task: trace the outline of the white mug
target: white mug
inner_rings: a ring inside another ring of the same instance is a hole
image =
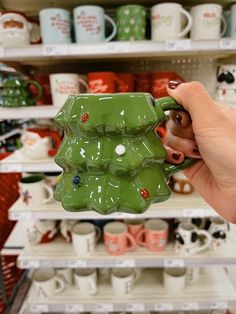
[[[78,223],[78,221],[73,219],[65,219],[60,222],[60,226],[59,227],[60,233],[64,238],[67,242],[72,242],[72,230],[74,226],[74,225]]]
[[[139,269],[125,268],[114,268],[111,273],[111,277],[112,287],[115,294],[120,295],[128,294],[133,289],[134,285],[135,282],[139,279],[140,275],[140,271]]]
[[[45,269],[40,269],[36,271],[33,277],[33,282],[32,284],[35,295],[35,297],[39,300],[43,300],[52,297],[52,296],[61,292],[64,290],[65,286],[64,282],[56,275],[56,271],[54,269],[50,268],[43,268]]]
[[[73,280],[73,278],[72,269],[68,268],[57,268],[56,271],[56,273],[58,277],[59,278],[64,282],[65,286],[65,288],[67,288],[71,286],[72,286]]]
[[[236,64],[222,64],[218,67],[217,72],[217,92],[218,100],[221,101],[235,101],[236,99]]]
[[[175,249],[177,253],[188,255],[193,255],[205,250],[211,246],[211,237],[209,233],[207,231],[203,230],[198,230],[198,229],[194,224],[187,222],[181,222],[176,230],[175,237]],[[200,236],[204,236],[205,240],[204,243],[200,242],[199,237]]]
[[[88,269],[82,268],[84,269],[75,269],[74,272],[74,280],[75,286],[79,291],[82,294],[88,295],[92,295],[96,294],[97,290],[97,274],[96,269],[92,269],[86,268]]]
[[[30,244],[34,245],[37,244],[42,243],[46,243],[52,241],[57,233],[57,225],[55,220],[30,220],[27,225],[27,238]]]
[[[39,175],[32,175],[34,176],[30,176],[22,178],[19,182],[19,187],[20,199],[23,204],[30,207],[37,206],[48,203],[53,200],[53,192],[52,188],[45,183],[44,178],[43,176]]]
[[[192,7],[190,12],[192,16],[193,22],[192,28],[190,34],[191,39],[196,40],[216,40],[223,36],[227,29],[227,24],[222,14],[222,6],[217,4],[213,4],[209,3],[210,4],[203,4]],[[223,27],[221,32],[221,23],[223,23]]]
[[[56,74],[52,74],[48,77],[50,78],[50,83],[52,98],[53,105],[59,108],[63,106],[67,99],[69,95],[73,95],[81,93],[83,91],[82,87],[82,85],[85,89],[87,93],[88,87],[88,86],[86,82],[82,77],[77,74],[71,73],[60,73]]]
[[[95,250],[95,246],[101,235],[101,230],[96,226],[95,226],[91,223],[85,222],[81,222],[83,223],[77,223],[72,229],[72,242],[74,250],[80,257],[86,257],[92,254]]]
[[[92,42],[90,43],[98,42],[109,41],[113,39],[117,31],[116,23],[107,15],[105,13],[103,8],[99,6],[93,5],[82,5],[84,6],[79,6],[75,8],[73,12],[74,14],[74,22],[76,41],[78,43],[83,43]],[[109,21],[111,25],[113,30],[111,34],[105,39],[105,20]]]
[[[219,217],[211,217],[209,220],[209,224],[208,231],[212,238],[211,246],[214,250],[219,248],[225,245],[226,244],[229,231],[229,225],[226,221]]]
[[[182,292],[183,292],[184,289],[186,284],[186,269],[184,268],[165,268],[163,271],[163,282],[164,286],[168,293],[173,294],[178,294]]]
[[[181,4],[168,2],[167,3],[163,3],[155,5],[151,9],[151,39],[154,41],[158,41],[175,40],[184,37],[190,30],[192,26],[192,18],[190,14],[184,9]],[[182,30],[182,14],[186,17],[188,21],[186,27]]]

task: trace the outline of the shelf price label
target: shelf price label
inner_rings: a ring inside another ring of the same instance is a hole
[[[236,47],[236,40],[228,39],[222,39],[221,41],[220,39],[219,45],[220,43],[220,48],[223,49],[235,49]]]
[[[77,259],[79,260],[70,260],[68,261],[68,265],[66,265],[70,268],[77,268],[75,267],[87,268],[88,266],[88,262],[87,260],[83,260]]]
[[[113,304],[108,304],[102,303],[104,304],[95,304],[94,310],[98,312],[102,312],[103,313],[107,311],[108,312],[112,312],[114,307],[113,308]]]
[[[183,212],[183,217],[189,218],[198,217],[203,217],[205,216],[205,212],[204,210],[199,208],[200,209],[184,209]]]
[[[68,312],[83,312],[84,310],[84,305],[82,304],[66,304],[65,307],[65,311]]]
[[[199,304],[196,302],[187,302],[183,304],[182,305],[182,310],[186,311],[190,310],[194,311],[195,310],[199,310]]]
[[[141,312],[145,311],[145,304],[141,303],[135,303],[133,304],[127,304],[126,307],[126,311],[130,312],[134,311],[138,311]]]
[[[40,267],[40,261],[38,260],[19,260],[19,264],[21,268],[25,269],[38,268]]]
[[[182,259],[165,259],[164,262],[164,267],[168,268],[173,267],[185,267],[185,261]]]
[[[174,309],[173,304],[171,303],[159,303],[154,305],[154,310],[157,311],[173,311]]]
[[[56,56],[67,55],[68,53],[68,46],[66,45],[44,45],[43,48],[43,55],[48,56]]]
[[[126,267],[135,267],[136,265],[136,261],[132,259],[127,259],[123,260],[120,260],[116,261],[115,266],[116,267],[121,267],[119,268]]]
[[[174,40],[166,41],[165,43],[165,47],[166,51],[187,51],[191,50],[191,40],[187,39],[182,39],[184,40]]]
[[[33,218],[32,217],[32,213],[30,212],[16,212],[12,211],[11,213],[10,211],[9,218],[12,220],[29,219]]]
[[[33,312],[49,312],[49,305],[47,304],[33,304],[31,305],[30,306],[30,310]]]
[[[215,301],[214,303],[213,301],[210,305],[210,308],[213,309],[226,309],[228,308],[228,304],[227,301]]]

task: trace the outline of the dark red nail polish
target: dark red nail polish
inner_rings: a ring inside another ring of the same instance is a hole
[[[169,80],[168,87],[171,89],[176,89],[181,83],[181,82],[173,80],[171,80],[170,82]]]
[[[181,155],[180,153],[172,153],[172,158],[177,161],[180,159]]]
[[[195,146],[192,151],[194,152],[192,153],[199,154],[200,154],[199,150],[197,146]]]
[[[175,121],[177,125],[181,125],[182,117],[181,115],[177,114],[175,118]]]

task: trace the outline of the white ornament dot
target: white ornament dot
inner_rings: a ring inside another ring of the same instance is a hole
[[[120,156],[124,154],[125,154],[126,150],[125,146],[121,144],[120,144],[116,146],[115,150],[116,154]]]

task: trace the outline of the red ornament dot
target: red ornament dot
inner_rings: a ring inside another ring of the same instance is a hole
[[[149,198],[150,194],[148,190],[144,188],[142,189],[141,189],[140,193],[143,198],[145,199]]]
[[[81,118],[82,123],[86,123],[89,118],[89,114],[88,113],[84,113]]]

